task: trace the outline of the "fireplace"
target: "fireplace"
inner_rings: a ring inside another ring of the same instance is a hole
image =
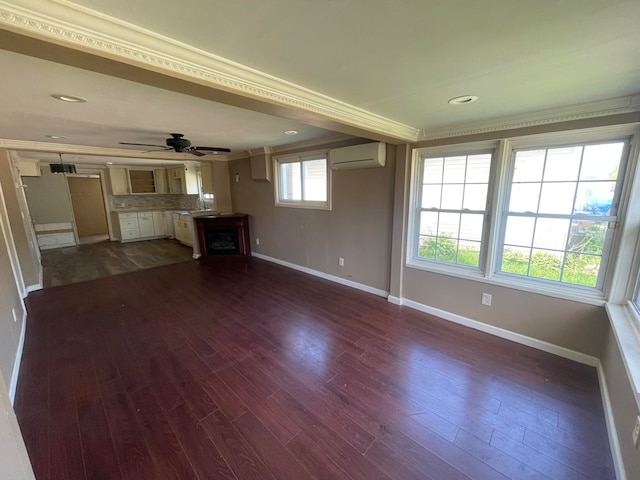
[[[197,228],[200,251],[203,256],[250,256],[250,242],[248,220],[248,215],[240,214],[234,214],[232,215],[221,215],[199,216],[195,218],[195,223]]]

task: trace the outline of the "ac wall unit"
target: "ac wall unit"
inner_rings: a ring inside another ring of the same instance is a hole
[[[386,144],[382,142],[369,143],[334,149],[331,150],[329,155],[331,168],[335,170],[380,167],[384,167],[386,160]]]

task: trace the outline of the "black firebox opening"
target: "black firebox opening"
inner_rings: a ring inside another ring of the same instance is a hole
[[[233,230],[226,231],[216,230],[204,231],[206,250],[206,255],[239,255],[239,244],[237,231]]]

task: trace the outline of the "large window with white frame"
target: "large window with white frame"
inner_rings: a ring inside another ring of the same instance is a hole
[[[275,191],[276,205],[281,206],[322,209],[330,209],[330,172],[327,152],[308,153],[301,155],[292,155],[277,157],[274,162],[275,178]]]
[[[492,145],[457,145],[418,149],[414,153],[407,259],[408,266],[520,288],[569,298],[598,300],[604,298],[610,279],[609,262],[619,224],[618,216],[634,127],[606,128],[499,140]],[[640,293],[635,292],[636,303],[640,303]]]
[[[570,144],[556,147],[539,147],[515,150],[511,153],[509,191],[502,217],[502,240],[498,272],[602,290],[610,244],[617,219],[617,213],[622,181],[623,154],[626,150],[627,141]]]
[[[483,249],[482,247],[485,235],[485,221],[492,155],[492,151],[473,152],[453,153],[442,155],[425,155],[420,158],[418,204],[416,221],[418,236],[416,255],[418,259],[453,264],[479,269]]]

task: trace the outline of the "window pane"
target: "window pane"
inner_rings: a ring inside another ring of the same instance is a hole
[[[530,182],[541,181],[544,166],[545,154],[545,150],[533,150],[529,151],[520,151],[516,152],[513,180],[513,182]]]
[[[436,253],[435,258],[440,261],[455,263],[457,258],[457,240],[444,236],[442,237],[438,237],[437,240]]]
[[[595,182],[579,182],[578,189],[574,209],[574,213],[584,213],[592,215],[602,215],[606,216],[610,215],[615,193],[615,182],[603,181]]]
[[[464,183],[465,175],[466,160],[467,156],[459,156],[455,157],[446,157],[444,163],[444,173],[442,183]]]
[[[534,249],[531,258],[529,276],[549,280],[559,281],[561,272],[563,257],[563,253],[559,252]]]
[[[480,241],[481,240],[483,227],[484,215],[480,214],[461,214],[460,233],[460,239]]]
[[[442,202],[441,207],[442,209],[459,210],[462,208],[462,204],[464,187],[462,184],[456,184],[450,185],[446,184],[442,186]]]
[[[571,225],[571,229],[568,248],[571,252],[580,253],[586,253],[602,255],[608,226],[606,222],[596,222],[588,220],[574,220]]]
[[[544,174],[544,181],[552,181],[577,180],[579,171],[582,154],[582,147],[565,147],[552,149],[548,150]]]
[[[571,214],[573,208],[574,198],[576,190],[576,182],[560,182],[556,183],[543,183],[538,213],[559,214]]]
[[[467,184],[465,187],[463,209],[484,211],[486,207],[488,184]]]
[[[534,218],[509,216],[507,220],[505,239],[505,244],[510,245],[524,246],[529,247],[532,243],[535,220]]]
[[[568,253],[566,257],[564,269],[562,277],[562,282],[591,287],[595,287],[597,283],[601,257],[596,255],[580,254]]]
[[[529,270],[529,262],[531,251],[529,248],[525,248],[505,246],[503,250],[501,269],[502,272],[504,272],[522,275],[527,275]]]
[[[292,163],[288,163],[280,164],[280,196],[282,200],[291,200],[289,201],[301,200],[301,187],[300,164],[299,162],[294,162]]]
[[[540,183],[514,183],[512,187],[509,205],[509,212],[537,212],[541,185]]]
[[[457,239],[459,234],[460,214],[454,213],[440,213],[439,223],[438,228],[438,236],[452,237]]]
[[[535,232],[533,246],[537,248],[560,250],[565,250],[569,228],[570,220],[566,219],[538,218],[535,227]]]
[[[326,159],[319,159],[315,160],[309,160],[302,163],[303,166],[304,196],[303,200],[308,201],[321,201],[323,202],[327,200],[327,164]]]
[[[491,162],[492,155],[489,153],[484,154],[472,155],[468,156],[466,171],[466,183],[488,183],[489,179]]]
[[[435,252],[436,248],[437,238],[432,236],[425,236],[421,235],[419,241],[418,252],[418,256],[422,258],[435,259]]]
[[[438,220],[439,214],[436,212],[421,212],[420,217],[420,227],[419,231],[421,235],[427,235],[436,236],[438,229]]]
[[[424,185],[422,192],[422,208],[440,208],[441,200],[441,195],[442,185]]]
[[[460,240],[459,244],[458,255],[458,264],[465,265],[475,267],[479,266],[481,243],[479,242],[473,242]]]
[[[424,165],[423,184],[439,184],[442,182],[443,166],[444,158],[430,158],[424,159]]]
[[[624,143],[614,143],[595,145],[587,145],[585,149],[580,178],[582,180],[616,180],[618,177],[618,172],[624,145]]]

